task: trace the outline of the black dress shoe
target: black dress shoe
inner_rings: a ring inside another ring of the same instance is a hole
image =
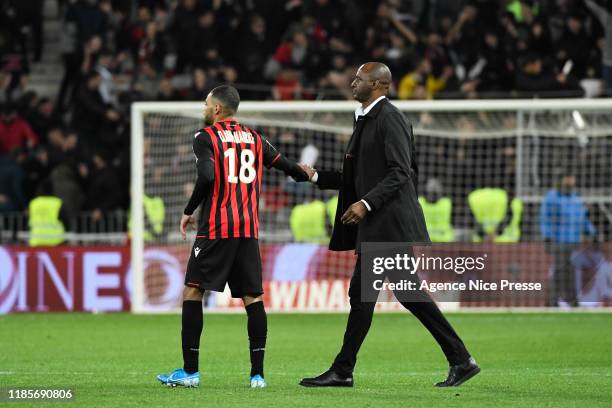
[[[346,377],[341,376],[331,370],[329,370],[316,377],[312,378],[305,378],[301,380],[299,384],[306,387],[353,387],[353,380],[352,376]]]
[[[462,384],[480,372],[480,368],[477,364],[474,358],[470,357],[468,361],[462,364],[450,366],[448,376],[446,380],[442,382],[436,384],[437,387],[445,387],[458,386]]]

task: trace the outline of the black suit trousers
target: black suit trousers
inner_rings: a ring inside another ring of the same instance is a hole
[[[358,352],[370,328],[376,302],[361,302],[361,259],[359,255],[350,284],[349,295],[351,308],[344,336],[343,345],[330,368],[342,376],[351,376],[355,366]],[[470,356],[463,342],[443,315],[435,303],[426,292],[422,291],[417,295],[423,298],[423,301],[400,302],[408,310],[423,324],[436,340],[444,353],[450,365],[460,364],[468,360]]]

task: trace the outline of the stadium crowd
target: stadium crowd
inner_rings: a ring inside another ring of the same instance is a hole
[[[597,96],[612,88],[612,13],[600,0],[518,0],[504,1],[298,0],[278,1],[230,0],[92,0],[58,1],[62,16],[60,39],[64,71],[59,92],[54,98],[42,97],[28,90],[27,78],[31,63],[40,60],[45,51],[42,30],[43,1],[3,0],[1,20],[0,117],[0,212],[22,211],[33,197],[47,190],[62,198],[67,218],[85,210],[99,218],[110,211],[129,208],[128,182],[129,166],[129,105],[134,100],[201,100],[218,83],[233,83],[240,91],[243,99],[350,99],[348,84],[358,63],[372,59],[387,63],[394,74],[393,96],[400,99],[465,98],[496,96]]]

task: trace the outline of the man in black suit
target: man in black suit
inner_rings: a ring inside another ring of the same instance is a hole
[[[361,242],[374,242],[430,243],[423,214],[417,198],[417,179],[418,173],[412,129],[401,112],[386,99],[391,81],[391,73],[388,67],[382,63],[370,62],[361,66],[351,84],[353,97],[362,104],[355,112],[354,130],[345,155],[342,171],[317,171],[306,165],[301,165],[320,189],[339,189],[339,200],[329,250],[339,251],[355,249],[359,257],[350,283],[349,293],[351,308],[341,350],[329,370],[317,377],[301,379],[300,386],[352,386],[357,353],[371,325],[375,302],[362,302],[361,297]],[[403,306],[414,314],[435,338],[445,354],[450,366],[447,379],[435,385],[440,387],[458,386],[478,373],[480,369],[465,347],[462,341],[428,295],[423,291],[415,293],[421,301],[400,302]]]

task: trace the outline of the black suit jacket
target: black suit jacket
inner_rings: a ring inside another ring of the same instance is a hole
[[[430,242],[422,210],[418,202],[417,193],[418,171],[412,129],[401,112],[385,98],[376,104],[367,114],[354,123],[354,129],[344,157],[342,171],[318,171],[317,185],[322,189],[339,189],[339,199],[329,249],[337,251],[355,249],[360,252],[360,242]],[[348,226],[341,223],[340,218],[350,205],[363,199],[372,207],[365,218],[356,226]]]

